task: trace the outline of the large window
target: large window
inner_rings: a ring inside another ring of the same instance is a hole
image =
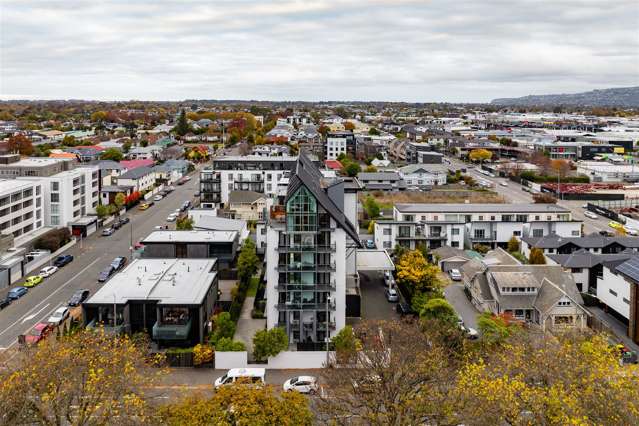
[[[315,232],[317,229],[317,204],[316,200],[310,192],[305,187],[301,187],[295,194],[295,195],[288,200],[286,208],[287,228],[288,232]]]
[[[161,323],[164,325],[186,325],[190,318],[188,308],[184,307],[161,307]]]

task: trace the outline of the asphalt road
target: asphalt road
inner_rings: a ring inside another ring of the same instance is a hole
[[[36,324],[47,319],[54,310],[61,306],[65,306],[68,300],[76,290],[87,288],[93,293],[103,284],[97,282],[98,273],[109,265],[116,256],[125,256],[130,260],[130,237],[132,231],[134,244],[148,235],[156,225],[167,225],[166,217],[188,199],[193,201],[194,194],[198,189],[197,171],[191,174],[192,179],[183,185],[177,186],[175,190],[146,211],[139,211],[136,207],[126,214],[132,221],[108,237],[102,237],[99,230],[71,248],[65,253],[74,255],[74,261],[59,270],[25,295],[0,312],[0,351],[16,345],[18,336],[27,332]],[[21,281],[11,287],[21,285]],[[7,289],[1,294],[6,295]]]

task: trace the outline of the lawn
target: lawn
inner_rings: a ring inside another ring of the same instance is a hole
[[[247,292],[247,297],[255,297],[256,295],[259,284],[259,277],[252,277]]]

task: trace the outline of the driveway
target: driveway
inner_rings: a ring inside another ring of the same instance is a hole
[[[454,308],[458,314],[462,317],[466,326],[477,330],[477,318],[480,313],[470,301],[464,292],[464,285],[456,283],[452,283],[444,289],[444,293],[447,300]]]
[[[396,303],[391,303],[387,301],[384,293],[385,289],[382,272],[360,272],[361,308],[362,320],[383,320],[400,319],[395,310]]]

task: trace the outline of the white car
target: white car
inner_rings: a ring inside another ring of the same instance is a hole
[[[54,274],[58,269],[58,267],[54,266],[46,266],[48,267],[44,267],[40,272],[39,275],[44,278],[48,277]]]
[[[639,231],[636,229],[628,226],[624,226],[624,229],[627,235],[635,236],[639,235]]]
[[[590,211],[585,211],[584,213],[584,217],[585,216],[592,219],[598,219],[598,215]]]
[[[287,392],[294,391],[306,394],[314,394],[318,391],[318,387],[317,378],[312,376],[297,376],[299,377],[294,377],[286,381],[283,385],[283,390]]]
[[[508,186],[507,182],[503,181],[502,182],[501,180],[500,185],[506,187]]]
[[[471,340],[475,340],[479,338],[479,333],[474,329],[470,327],[465,327],[467,338]]]
[[[154,196],[154,201],[161,201],[163,199],[162,195],[158,195],[160,194]]]
[[[166,220],[168,222],[172,222],[176,221],[177,217],[178,216],[174,213],[173,213],[169,215]]]
[[[459,270],[457,269],[452,269],[449,271],[449,275],[452,281],[460,281],[462,280],[462,276]]]
[[[49,317],[48,322],[49,323],[58,326],[67,319],[69,315],[69,311],[68,308],[64,307],[60,307]]]

